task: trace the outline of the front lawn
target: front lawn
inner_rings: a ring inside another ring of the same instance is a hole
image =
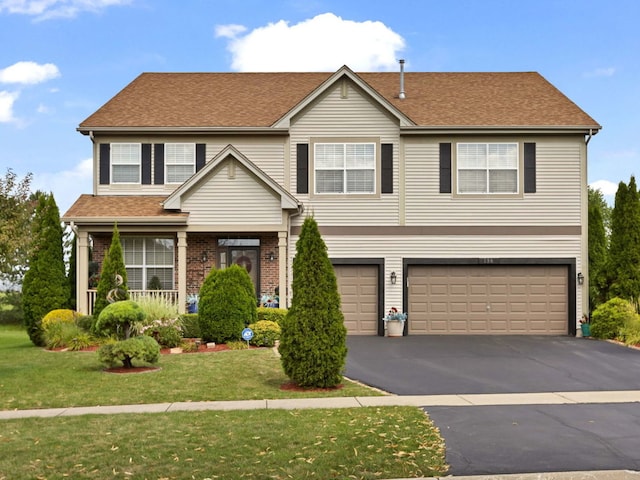
[[[412,407],[365,408],[325,410],[271,410],[216,412],[184,412],[156,414],[66,417],[41,419],[35,418],[0,422],[0,478],[151,479],[222,479],[229,480],[245,478],[265,479],[338,478],[369,479],[438,476],[446,473],[444,445],[438,431],[420,409]]]
[[[292,392],[279,389],[289,380],[282,371],[280,360],[271,349],[236,350],[213,353],[162,355],[158,364],[160,371],[150,373],[117,375],[104,372],[95,352],[52,352],[34,346],[21,328],[0,325],[0,410],[105,405],[203,401],[294,398],[330,396],[365,396],[380,395],[375,390],[344,380],[344,388],[325,392]]]

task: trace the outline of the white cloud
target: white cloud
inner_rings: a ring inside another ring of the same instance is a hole
[[[605,68],[598,68],[592,71],[584,73],[585,78],[586,77],[609,77],[613,76],[616,72],[616,69],[613,67],[609,67]]]
[[[44,82],[60,76],[60,72],[57,66],[51,63],[41,64],[30,61],[20,61],[10,66],[0,70],[0,83],[36,84]]]
[[[49,173],[34,173],[34,177],[32,183],[32,191],[40,190],[46,192],[52,192],[59,208],[62,216],[82,193],[92,193],[93,160],[90,157],[78,163],[73,169],[59,172]]]
[[[284,20],[257,28],[243,36],[237,36],[243,32],[238,25],[216,26],[217,36],[229,38],[228,49],[233,57],[231,68],[238,71],[333,71],[346,64],[355,71],[393,70],[397,68],[398,53],[404,49],[405,43],[403,38],[381,22],[377,21],[369,21],[357,22],[343,19],[331,13],[325,13],[291,26]]]
[[[596,190],[600,190],[604,196],[608,196],[615,195],[617,191],[618,187],[618,183],[616,183],[606,180],[599,180],[594,182],[590,183],[590,187]]]
[[[218,37],[230,38],[232,39],[236,37],[241,33],[246,32],[246,27],[241,25],[233,24],[227,25],[215,25],[215,36]]]
[[[53,18],[72,18],[85,11],[96,13],[101,11],[105,8],[112,6],[126,5],[132,2],[129,0],[0,0],[0,13],[7,12],[13,14],[21,14],[35,16],[35,20],[45,20]]]
[[[19,92],[0,91],[0,123],[7,123],[15,120],[13,114],[13,105],[19,95]]]

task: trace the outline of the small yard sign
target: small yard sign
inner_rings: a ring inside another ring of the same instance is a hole
[[[247,341],[247,345],[249,346],[249,341],[253,338],[254,334],[253,330],[247,327],[248,328],[244,328],[242,332],[242,338]]]

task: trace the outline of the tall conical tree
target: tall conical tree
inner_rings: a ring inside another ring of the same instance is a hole
[[[129,300],[129,294],[127,284],[127,274],[123,256],[123,252],[118,228],[116,223],[113,230],[112,240],[108,251],[104,258],[100,274],[100,279],[97,286],[96,299],[93,311],[94,318],[97,318],[102,310],[110,303],[107,298],[111,292],[116,293],[110,298],[113,300]],[[119,279],[123,281],[119,285]]]
[[[590,311],[592,311],[599,305],[606,301],[609,287],[609,281],[606,267],[607,261],[607,241],[606,232],[604,224],[604,214],[603,210],[605,203],[601,191],[588,187],[588,243],[589,265],[589,299]]]
[[[325,388],[334,387],[341,383],[347,354],[346,339],[346,331],[335,274],[327,253],[327,248],[320,234],[317,223],[313,217],[306,217],[296,247],[297,252],[292,264],[292,303],[283,322],[279,349],[284,372],[293,382],[302,387],[316,387]]]
[[[634,176],[632,176],[628,186],[621,181],[615,198],[615,204],[611,219],[611,234],[609,256],[609,271],[612,276],[611,295],[620,297],[630,301],[638,308],[638,299],[640,295],[640,200]]]
[[[34,242],[28,270],[25,275],[23,286],[23,298],[24,322],[31,340],[34,344],[40,346],[44,345],[44,340],[42,335],[41,320],[51,310],[68,307],[70,296],[66,274],[63,252],[63,231],[60,219],[59,210],[52,194],[40,194],[38,200],[34,218],[33,238]]]

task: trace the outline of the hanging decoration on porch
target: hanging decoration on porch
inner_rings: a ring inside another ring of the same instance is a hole
[[[114,278],[115,280],[116,287],[110,290],[107,294],[106,298],[109,303],[114,303],[118,301],[122,300],[126,298],[126,292],[119,287],[123,284],[123,279],[121,275],[115,274]]]

